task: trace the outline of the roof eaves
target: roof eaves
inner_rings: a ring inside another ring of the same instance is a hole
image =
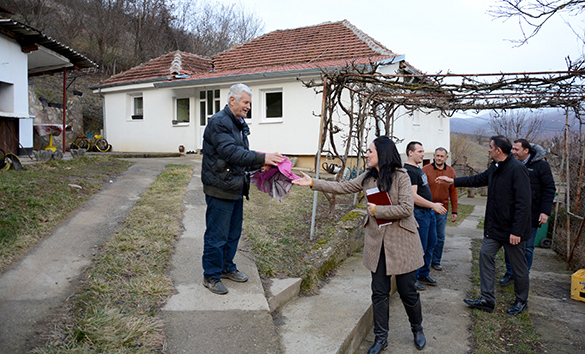
[[[140,84],[145,84],[154,82],[167,81],[172,79],[172,78],[168,76],[164,76],[162,77],[153,78],[149,79],[137,80],[131,81],[117,82],[109,84],[98,85],[87,87],[91,90],[116,87],[131,85]]]
[[[0,28],[13,33],[20,39],[35,43],[55,52],[67,58],[76,66],[80,68],[97,68],[98,65],[82,54],[46,35],[40,31],[29,26],[14,20],[6,18],[0,18]]]

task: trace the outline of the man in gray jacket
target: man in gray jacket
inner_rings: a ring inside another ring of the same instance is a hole
[[[228,102],[224,109],[211,117],[204,132],[202,170],[201,177],[207,205],[206,216],[206,230],[204,236],[204,248],[202,260],[204,272],[204,286],[216,294],[227,294],[228,290],[220,279],[225,278],[238,282],[246,282],[249,278],[238,270],[233,260],[235,256],[242,230],[243,216],[243,197],[248,195],[250,180],[247,172],[254,169],[267,169],[283,161],[284,157],[277,153],[260,153],[249,150],[248,136],[250,133],[249,128],[244,119],[250,109],[252,92],[245,84],[235,84],[228,91]]]

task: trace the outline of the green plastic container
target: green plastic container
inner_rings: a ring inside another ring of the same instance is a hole
[[[542,244],[542,240],[546,238],[548,232],[549,222],[547,221],[548,222],[540,226],[537,230],[537,232],[535,238],[535,247],[542,247],[541,242]]]

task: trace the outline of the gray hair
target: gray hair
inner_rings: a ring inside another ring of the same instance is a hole
[[[242,92],[245,92],[252,96],[252,92],[250,88],[246,85],[242,83],[238,83],[240,84],[235,84],[231,86],[228,92],[227,101],[228,105],[230,101],[231,96],[235,98],[236,102],[239,102],[241,98],[242,94]]]
[[[446,148],[442,147],[438,147],[435,149],[435,153],[436,155],[437,151],[444,151],[447,156],[448,154],[448,152]]]

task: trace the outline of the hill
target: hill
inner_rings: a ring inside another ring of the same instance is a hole
[[[489,123],[490,119],[490,113],[485,113],[475,117],[463,118],[451,118],[450,120],[451,132],[454,132],[468,134],[480,134],[486,136],[493,135],[494,133]],[[563,110],[549,109],[536,111],[535,115],[540,116],[543,122],[543,126],[542,128],[544,137],[551,137],[557,135],[562,134],[564,130],[565,120],[565,114]],[[571,129],[578,127],[578,122],[574,117],[574,115],[571,111],[570,116]],[[530,117],[531,112],[527,112],[527,117]]]

